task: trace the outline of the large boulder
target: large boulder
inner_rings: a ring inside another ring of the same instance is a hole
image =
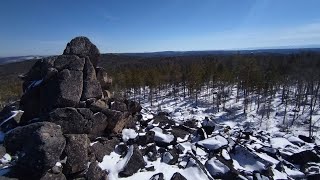
[[[41,177],[47,171],[52,167],[55,166],[56,162],[60,161],[60,157],[64,149],[66,142],[64,137],[62,134],[61,127],[53,123],[47,122],[37,122],[39,123],[34,123],[24,126],[18,127],[7,133],[5,137],[4,144],[8,153],[12,155],[17,154],[18,158],[17,164],[15,167],[19,175],[24,178],[33,178],[37,179]]]
[[[90,146],[90,153],[94,154],[95,157],[97,161],[102,162],[105,155],[110,155],[111,152],[115,150],[116,145],[120,143],[120,141],[118,138],[114,137],[110,139],[104,138],[99,138],[97,142],[94,142],[92,146]]]
[[[119,176],[122,177],[127,177],[132,175],[138,171],[140,169],[144,168],[146,164],[140,151],[138,147],[139,146],[133,145],[129,147],[128,154],[127,153],[126,158],[128,155],[129,160],[128,160],[126,165],[120,173],[119,171]]]
[[[85,59],[74,56],[62,56],[58,56],[50,57],[43,59],[39,60],[31,69],[24,78],[24,93],[21,99],[20,103],[20,107],[24,112],[22,119],[24,123],[25,122],[37,117],[41,114],[44,114],[51,111],[52,109],[60,107],[75,107],[79,102],[82,95],[83,87],[83,70],[85,63]]]
[[[108,120],[108,126],[106,130],[107,133],[114,133],[116,134],[121,133],[124,128],[134,128],[135,126],[135,121],[130,112],[122,112],[114,110],[107,109],[103,109],[102,112],[103,113],[107,116]]]
[[[99,82],[97,79],[95,69],[92,64],[90,60],[91,59],[86,58],[83,73],[83,90],[81,98],[81,100],[86,100],[92,98],[101,98],[102,96],[102,90]]]
[[[96,67],[99,61],[100,55],[100,53],[97,47],[86,37],[81,36],[73,39],[68,43],[63,53],[65,55],[76,55],[80,57],[84,57],[88,56],[94,66],[95,67]]]
[[[97,69],[96,67],[96,72],[98,81],[100,82],[101,86],[104,90],[106,90],[110,89],[110,88],[112,84],[112,78],[109,76],[108,75],[104,68],[98,67]]]
[[[21,78],[24,80],[23,87],[24,94],[21,99],[20,105],[22,110],[25,112],[22,118],[22,123],[28,123],[29,120],[36,118],[51,111],[56,108],[71,107],[77,107],[81,101],[85,101],[91,98],[99,98],[103,97],[101,86],[96,76],[95,68],[100,55],[98,48],[90,42],[88,38],[83,37],[79,37],[72,40],[67,46],[63,55],[50,57],[38,60],[26,75]]]
[[[66,163],[63,170],[64,170],[64,174],[68,175],[81,172],[87,168],[88,156],[88,149],[90,142],[86,134],[67,134],[65,135],[66,141],[66,147],[64,151],[64,154],[67,158]]]
[[[68,107],[66,108],[58,108],[51,112],[50,112],[48,116],[43,119],[44,121],[48,121],[53,122],[61,126],[62,128],[63,133],[68,134],[88,134],[90,138],[90,139],[94,139],[99,136],[102,136],[108,124],[107,119],[107,118],[104,114],[99,112],[94,114],[93,113],[90,109],[84,108],[74,108]]]

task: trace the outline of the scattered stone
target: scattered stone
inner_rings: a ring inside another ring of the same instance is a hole
[[[304,141],[308,143],[314,143],[315,141],[315,140],[312,136],[311,138],[303,135],[300,135],[297,137]]]
[[[135,128],[135,123],[134,119],[130,113],[126,112],[122,112],[108,109],[105,109],[101,112],[103,113],[107,116],[108,122],[108,126],[106,130],[107,133],[113,133],[117,134],[121,133],[124,128]]]
[[[301,151],[303,152],[296,153],[290,156],[287,160],[292,163],[294,164],[298,164],[301,165],[305,164],[309,162],[320,162],[320,158],[317,154],[310,150],[305,150],[307,151]]]
[[[215,123],[207,117],[206,116],[202,123],[202,127],[205,131],[207,135],[211,135],[215,128]]]
[[[0,148],[0,158],[4,156],[6,153],[6,149],[5,148],[1,143]]]
[[[95,101],[90,103],[89,105],[88,103],[88,106],[90,109],[91,110],[94,112],[99,112],[104,109],[107,108],[108,108],[107,105],[108,104],[104,101],[100,99],[96,100]]]
[[[270,178],[266,176],[265,176],[259,172],[258,171],[254,171],[253,174],[253,180],[269,180]]]
[[[115,152],[119,154],[123,157],[128,153],[128,149],[127,145],[126,145],[122,143],[122,144],[117,145],[115,151]]]
[[[170,180],[187,180],[184,176],[177,172],[175,173],[174,173]]]
[[[185,127],[181,126],[173,126],[172,128],[172,132],[171,130],[172,134],[176,137],[180,137],[179,138],[183,139],[188,135],[191,133],[187,131]]]
[[[62,166],[59,166],[55,165],[55,166],[51,168],[52,173],[57,174],[62,173]]]
[[[207,169],[211,175],[212,177],[220,179],[224,177],[224,175],[228,174],[230,170],[228,167],[216,158],[215,157],[210,159],[205,163],[205,165]]]
[[[47,172],[45,175],[40,178],[40,180],[67,180],[67,179],[64,174],[60,173],[56,174],[57,173],[53,173]]]
[[[168,118],[167,116],[161,115],[156,115],[153,120],[153,124],[157,124],[158,126],[159,127],[164,128],[174,126],[175,123]]]
[[[273,164],[268,161],[260,157],[249,149],[245,147],[240,145],[236,145],[234,149],[231,151],[230,155],[232,159],[237,161],[238,162],[240,166],[244,167],[249,166],[254,170],[255,170],[259,171],[268,169],[268,168]],[[245,162],[243,159],[245,156]]]
[[[261,152],[265,153],[270,156],[276,159],[278,159],[278,157],[279,153],[280,155],[279,150],[276,149],[271,147],[266,147],[267,146],[257,149],[257,152]]]
[[[96,162],[92,162],[94,163],[91,163],[86,174],[86,179],[89,180],[103,180],[107,179],[107,172],[102,170],[98,165],[98,163]]]
[[[115,100],[117,101],[114,101],[110,102],[110,109],[117,111],[125,112],[128,111],[127,105],[123,102],[119,101]]]
[[[319,180],[320,178],[320,174],[311,174],[307,176],[307,180]]]
[[[154,139],[157,145],[161,147],[167,147],[168,145],[172,145],[176,144],[176,140],[178,140],[174,136],[165,132],[160,128],[159,127],[155,127],[150,130],[151,131],[155,132],[155,136]]]
[[[65,134],[66,140],[66,147],[64,151],[64,155],[68,158],[67,159],[66,163],[63,169],[64,173],[64,174],[68,175],[81,172],[87,168],[88,156],[88,149],[90,141],[89,140],[86,134]]]
[[[142,154],[146,155],[149,161],[156,161],[157,159],[157,152],[158,152],[155,144],[151,144],[153,145],[148,145],[144,151],[144,153]]]
[[[138,171],[140,169],[144,168],[146,164],[141,153],[139,149],[136,145],[131,145],[128,151],[129,155],[132,155],[128,158],[130,158],[128,162],[124,168],[119,174],[120,177],[127,177],[132,175]]]
[[[162,173],[156,173],[158,174],[154,174],[149,180],[164,180],[164,174]]]
[[[179,155],[175,149],[173,149],[169,151],[163,153],[162,156],[161,161],[167,164],[172,165],[176,164],[178,161]]]
[[[99,138],[97,143],[96,141],[91,147],[90,145],[90,150],[95,156],[97,160],[97,161],[102,162],[105,155],[110,155],[111,152],[115,150],[116,145],[120,143],[119,139],[115,137],[111,138],[113,139],[101,138]]]
[[[155,171],[155,167],[153,166],[148,166],[150,167],[145,167],[145,170],[148,171]]]
[[[217,136],[214,136],[210,138],[208,138],[204,140],[198,142],[195,144],[205,148],[210,151],[215,151],[225,147],[228,145],[228,140],[224,138],[224,137],[220,135],[215,135]]]
[[[154,143],[155,132],[153,131],[147,131],[145,135],[139,135],[137,139],[137,144],[142,145],[140,146],[144,146],[150,143]]]

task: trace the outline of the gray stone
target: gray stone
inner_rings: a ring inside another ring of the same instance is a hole
[[[65,176],[63,175],[65,174],[60,173],[58,174],[47,172],[45,175],[40,178],[40,180],[67,180]]]
[[[98,163],[96,162],[92,162],[94,163],[91,163],[86,174],[86,179],[89,180],[103,180],[107,179],[107,172],[102,170],[98,165]]]
[[[87,168],[88,158],[88,149],[90,142],[86,134],[67,134],[65,135],[66,141],[66,147],[64,151],[64,155],[68,158],[65,165],[63,169],[64,174],[68,175],[80,172],[86,169]]]
[[[86,100],[92,98],[98,98],[98,99],[102,97],[102,90],[99,82],[96,77],[96,73],[94,68],[89,59],[87,58],[86,57],[83,73],[83,91],[82,93],[81,100]]]
[[[138,171],[140,169],[144,168],[145,166],[146,165],[142,155],[138,147],[138,146],[135,145],[131,147],[128,149],[133,148],[133,151],[131,156],[128,162],[121,172],[119,172],[119,176],[122,177],[127,177],[132,175]],[[128,153],[130,153],[130,150],[128,150]]]
[[[19,173],[22,177],[39,178],[47,171],[55,165],[59,160],[66,143],[60,127],[54,123],[46,122],[39,122],[16,128],[6,134],[4,144],[9,154],[13,155],[19,152],[18,157],[16,168]]]
[[[170,180],[187,180],[184,176],[177,172],[175,173],[174,173]]]
[[[90,41],[87,37],[80,36],[73,39],[68,43],[63,53],[65,55],[76,55],[80,57],[83,57],[88,56],[95,68],[97,65],[100,57],[100,53],[97,47],[93,44]]]

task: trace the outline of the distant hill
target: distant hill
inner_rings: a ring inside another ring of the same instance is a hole
[[[44,56],[15,56],[13,57],[0,57],[0,65],[9,63],[18,62],[29,60],[39,59],[43,57]]]
[[[183,56],[193,56],[214,55],[218,55],[239,54],[294,54],[304,52],[319,52],[320,54],[320,48],[296,48],[292,49],[288,48],[289,49],[267,49],[239,50],[219,50],[199,51],[168,51],[156,52],[136,53],[117,53],[120,55],[132,56],[145,57],[164,57]]]
[[[215,55],[219,55],[242,54],[294,54],[304,52],[319,52],[320,54],[320,48],[314,47],[310,48],[291,48],[269,49],[257,49],[249,50],[251,49],[241,50],[219,50],[197,51],[166,51],[154,52],[132,53],[105,53],[101,55],[111,56],[115,56],[130,57],[152,58],[155,57],[163,57],[186,56],[196,56]],[[16,56],[14,57],[0,57],[0,65],[5,64],[16,62],[22,62],[20,61],[39,59],[47,56]]]

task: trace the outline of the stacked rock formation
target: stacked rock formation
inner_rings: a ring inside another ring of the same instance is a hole
[[[136,114],[141,111],[141,106],[134,102],[126,100],[116,100],[104,96],[96,71],[100,55],[96,46],[86,37],[77,37],[69,42],[62,55],[42,59],[37,61],[31,69],[23,78],[23,89],[24,93],[20,102],[20,109],[24,111],[18,126],[7,133],[4,140],[4,145],[8,153],[18,157],[11,176],[21,179],[71,179],[79,177],[92,176],[90,179],[98,179],[106,176],[106,172],[102,172],[97,165],[95,160],[99,155],[97,150],[96,156],[89,148],[91,142],[98,138],[106,141],[121,132],[123,128],[129,128],[134,126],[137,119]],[[99,68],[100,75],[104,70]],[[88,169],[89,162],[93,162]]]

